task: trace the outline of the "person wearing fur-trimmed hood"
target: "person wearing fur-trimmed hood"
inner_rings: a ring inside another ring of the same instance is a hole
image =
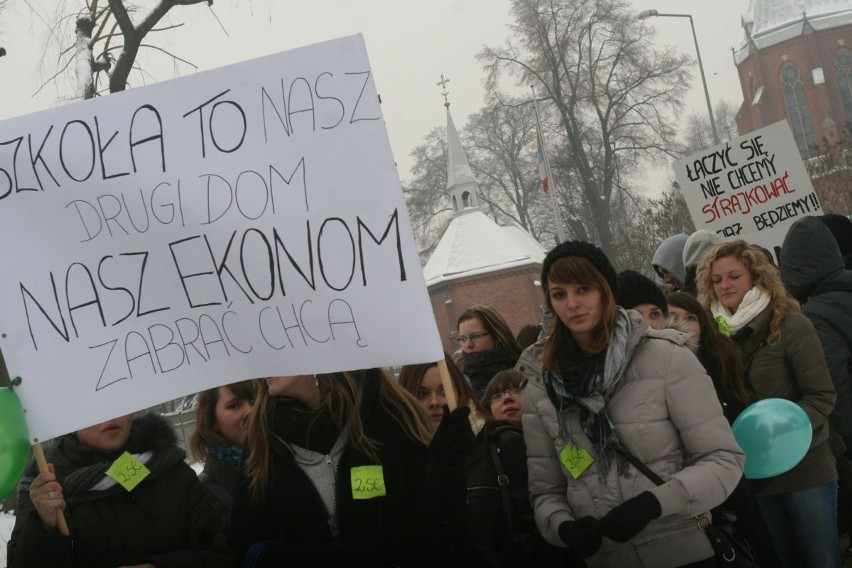
[[[549,336],[526,350],[516,366],[529,380],[524,390],[524,436],[527,448],[530,491],[538,527],[547,540],[556,545],[571,547],[584,556],[589,567],[639,567],[714,566],[713,547],[694,519],[724,501],[742,476],[744,457],[718,404],[711,381],[691,351],[684,345],[687,335],[671,330],[651,330],[637,312],[617,308],[614,298],[618,287],[615,271],[602,251],[588,242],[574,241],[558,244],[544,260],[541,279],[547,303],[556,316]],[[665,481],[659,487],[629,462],[626,453],[631,453]]]
[[[15,526],[8,544],[8,567],[101,568],[124,566],[178,568],[187,566],[230,567],[239,565],[228,552],[219,509],[208,496],[192,469],[184,462],[185,454],[176,444],[176,437],[169,423],[157,415],[138,416],[126,415],[63,436],[45,453],[51,472],[38,474],[33,463],[19,486]],[[138,485],[129,490],[107,475],[107,470],[126,450],[150,472]],[[62,536],[57,529],[56,510],[64,510],[71,536]]]

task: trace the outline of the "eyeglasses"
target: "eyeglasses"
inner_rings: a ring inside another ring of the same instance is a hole
[[[498,402],[502,400],[507,394],[513,396],[519,396],[523,393],[521,388],[513,388],[507,390],[495,393],[491,395],[490,400],[493,402]]]
[[[491,335],[486,332],[475,332],[467,336],[461,335],[456,337],[456,341],[460,344],[465,344],[469,340],[476,343],[481,339],[486,336]]]

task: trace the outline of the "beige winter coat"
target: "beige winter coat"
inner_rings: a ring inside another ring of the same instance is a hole
[[[722,503],[741,480],[745,456],[722,413],[712,382],[692,352],[683,345],[687,336],[674,330],[651,331],[635,311],[628,312],[633,324],[632,355],[624,376],[607,396],[608,413],[623,443],[666,483],[659,487],[631,465],[627,477],[619,477],[614,462],[604,479],[600,478],[596,461],[575,480],[561,463],[558,455],[565,443],[560,437],[556,408],[549,398],[542,379],[541,342],[529,347],[522,355],[516,368],[529,379],[524,391],[523,426],[528,458],[529,487],[538,527],[547,540],[563,547],[557,531],[560,523],[589,516],[601,519],[609,510],[646,490],[654,494],[660,503],[662,514],[629,542],[622,544],[604,538],[600,551],[586,560],[589,567],[674,567],[712,557],[713,551],[695,517]],[[582,431],[576,404],[567,410],[570,437],[594,456],[593,445]]]

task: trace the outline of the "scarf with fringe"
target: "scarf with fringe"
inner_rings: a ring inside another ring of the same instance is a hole
[[[614,455],[617,460],[619,476],[626,477],[628,473],[628,461],[615,449],[623,447],[609,415],[606,405],[608,395],[623,377],[634,346],[629,343],[633,330],[627,311],[618,309],[615,332],[606,350],[591,356],[586,356],[568,333],[555,358],[560,370],[558,374],[545,369],[543,376],[547,390],[551,393],[558,411],[560,437],[569,442],[573,442],[568,423],[568,409],[575,404],[579,406],[580,421],[583,432],[593,444],[600,478],[606,477]]]

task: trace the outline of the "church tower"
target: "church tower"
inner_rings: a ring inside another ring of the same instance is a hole
[[[470,166],[451,115],[449,102],[445,102],[447,125],[447,156],[448,164],[447,189],[452,198],[454,212],[457,213],[465,209],[479,207],[478,197],[479,189]]]
[[[502,227],[480,210],[479,189],[451,114],[445,85],[450,81],[442,76],[439,85],[443,87],[447,124],[447,189],[453,204],[453,218],[424,268],[424,274],[437,324],[445,349],[452,354],[457,348],[450,335],[455,330],[458,316],[473,305],[484,304],[493,307],[505,318],[514,333],[526,325],[540,323],[543,299],[539,279],[545,250],[532,236],[516,223]]]

